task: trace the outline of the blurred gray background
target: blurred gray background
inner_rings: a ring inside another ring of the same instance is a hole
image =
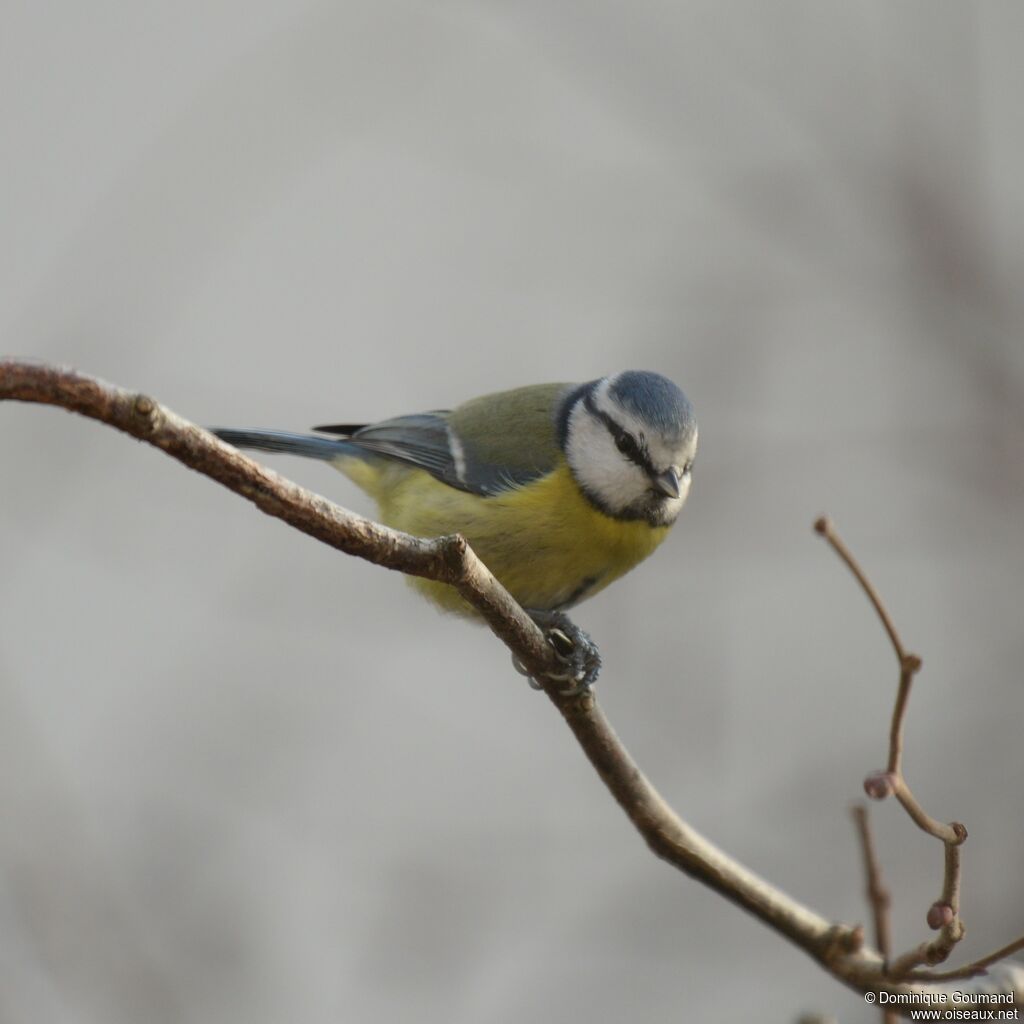
[[[642,767],[688,820],[754,869],[831,918],[865,920],[862,874],[848,810],[866,771],[882,765],[896,676],[894,657],[861,592],[809,527],[828,510],[885,594],[908,645],[925,657],[908,724],[907,776],[932,814],[967,822],[963,911],[969,930],[957,962],[1011,940],[1024,928],[1022,730],[1024,435],[1022,129],[1024,6],[1018,3],[729,3],[208,2],[72,4],[6,3],[0,13],[0,348],[73,365],[151,394],[198,423],[294,428],[434,408],[507,386],[649,367],[676,379],[697,406],[702,442],[691,499],[674,534],[654,559],[576,613],[604,650],[600,700]],[[488,632],[438,615],[392,574],[322,548],[142,444],[56,409],[0,407],[0,1020],[7,1022],[788,1021],[813,1008],[859,1023],[877,1015],[765,927],[649,856],[546,701],[528,690]],[[939,889],[942,851],[888,804],[873,809],[901,947],[925,939],[924,913]],[[278,470],[363,513],[374,509],[346,479],[321,465],[277,459]]]

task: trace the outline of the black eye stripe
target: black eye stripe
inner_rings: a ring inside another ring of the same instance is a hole
[[[585,405],[589,412],[604,424],[611,435],[619,451],[650,475],[656,475],[656,471],[651,461],[642,437],[638,440],[611,417],[597,406],[593,399],[592,394],[588,393],[584,398]]]

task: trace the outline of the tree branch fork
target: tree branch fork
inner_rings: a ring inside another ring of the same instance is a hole
[[[940,974],[929,969],[949,955],[964,932],[959,909],[960,847],[968,835],[961,824],[935,822],[917,803],[902,773],[902,727],[913,678],[922,665],[919,658],[906,652],[880,598],[827,519],[815,524],[865,588],[892,642],[900,665],[900,680],[890,733],[890,757],[886,770],[867,776],[864,789],[876,800],[894,794],[917,825],[944,843],[945,857],[942,891],[926,916],[937,937],[894,959],[886,947],[888,900],[865,826],[859,826],[868,869],[870,897],[880,951],[866,945],[863,926],[833,923],[746,869],[684,822],[644,776],[606,720],[592,692],[566,696],[555,683],[544,687],[607,788],[652,850],[658,856],[746,910],[810,955],[836,978],[859,992],[910,998],[959,981],[958,992],[1010,994],[1016,1006],[1024,1006],[1024,967],[1007,964],[985,978],[974,977],[1024,946],[1024,937],[965,967]],[[427,540],[393,530],[342,508],[277,474],[146,395],[125,389],[66,367],[15,358],[0,359],[0,399],[53,405],[95,419],[153,446],[253,503],[256,507],[332,547],[390,569],[454,585],[532,677],[542,680],[562,666],[545,636],[458,534]],[[900,1012],[926,1004],[909,1003]]]

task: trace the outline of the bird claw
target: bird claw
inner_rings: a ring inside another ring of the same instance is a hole
[[[568,661],[572,658],[576,645],[571,637],[563,630],[555,626],[548,630],[546,635],[549,642],[555,650],[557,655],[564,660]]]
[[[513,653],[512,660],[513,669],[525,677],[530,687],[535,690],[541,690],[545,687],[531,675],[529,671]]]
[[[563,612],[530,612],[531,616],[544,632],[558,659],[565,667],[565,671],[545,674],[545,680],[570,684],[559,690],[559,695],[567,697],[578,696],[589,691],[595,682],[601,668],[601,659],[598,649],[587,633],[577,627]],[[532,676],[514,656],[513,664],[517,671],[526,676],[531,687],[539,690],[545,688],[545,683]]]

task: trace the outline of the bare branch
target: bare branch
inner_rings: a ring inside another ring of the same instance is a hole
[[[472,605],[530,674],[539,677],[562,667],[540,631],[459,536],[427,540],[400,533],[349,512],[277,475],[147,396],[122,389],[73,370],[24,360],[0,359],[0,398],[55,405],[106,423],[152,445],[246,498],[265,512],[340,550],[392,569],[449,583]],[[746,910],[810,955],[839,979],[856,990],[905,994],[922,991],[920,984],[887,978],[881,956],[863,945],[863,928],[834,924],[760,878],[726,855],[679,818],[642,774],[609,725],[590,691],[576,697],[560,694],[557,683],[545,688],[610,792],[657,855]],[[1008,980],[1004,988],[1024,1005],[1024,986]]]
[[[866,878],[866,896],[872,911],[876,945],[883,960],[883,969],[887,969],[892,947],[890,914],[891,896],[883,881],[881,866],[877,856],[868,810],[864,804],[858,804],[850,808],[859,837]],[[881,1012],[882,1024],[895,1024],[899,1017],[890,1007],[882,1007]]]
[[[908,656],[904,649],[894,624],[883,603],[879,594],[845,544],[835,531],[831,520],[823,515],[814,523],[814,529],[826,539],[856,578],[875,609],[893,645],[897,658],[902,665]]]
[[[945,961],[966,932],[959,913],[960,895],[960,846],[967,838],[967,829],[960,822],[942,823],[928,815],[917,801],[905,779],[902,768],[903,730],[913,678],[923,665],[920,657],[906,651],[879,594],[828,518],[822,516],[814,524],[815,530],[825,538],[849,568],[869,597],[891,640],[899,663],[900,677],[890,728],[888,769],[884,772],[871,773],[865,780],[864,787],[869,797],[879,800],[893,794],[919,828],[943,842],[945,855],[942,894],[929,910],[927,917],[928,926],[939,933],[935,938],[893,959],[888,965],[887,974],[894,979],[902,979],[922,964],[933,965]]]
[[[908,973],[908,978],[913,979],[919,978],[931,981],[950,981],[969,978],[986,973],[988,967],[1011,956],[1016,953],[1024,950],[1024,936],[1020,936],[1012,942],[989,954],[961,967],[944,971],[927,972],[923,971],[913,971]]]
[[[559,670],[559,663],[540,630],[498,582],[459,535],[427,540],[392,530],[334,504],[284,478],[143,394],[132,392],[71,369],[36,362],[0,359],[0,398],[55,405],[105,423],[150,444],[254,503],[260,510],[337,549],[394,570],[452,584],[476,608],[494,632],[516,652],[525,668],[538,675]]]
[[[890,912],[891,896],[883,881],[882,871],[875,848],[868,810],[866,806],[859,804],[850,809],[858,832],[866,876],[866,895],[872,911],[876,945],[883,959],[887,961],[892,950]]]

